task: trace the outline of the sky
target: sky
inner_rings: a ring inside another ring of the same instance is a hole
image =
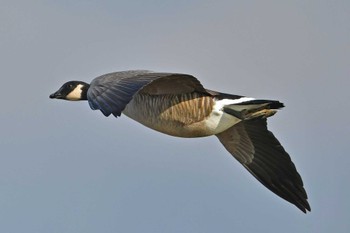
[[[16,1],[0,0],[0,76],[1,80],[0,143],[0,231],[6,233],[141,232],[202,232],[319,232],[347,232],[350,227],[350,164],[349,149],[350,127],[348,121],[350,91],[350,1],[257,1],[161,0],[137,1]],[[278,99],[287,106],[269,120],[269,127],[289,153],[304,181],[312,211],[306,214],[266,189],[239,164],[223,147],[215,137],[188,139],[172,137],[148,129],[125,116],[116,119],[91,110],[86,102],[68,102],[52,100],[47,97],[68,80],[80,80],[88,82],[101,74],[130,69],[146,69],[155,71],[188,73],[197,77],[206,88],[223,92],[267,99]]]

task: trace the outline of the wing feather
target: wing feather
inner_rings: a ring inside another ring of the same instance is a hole
[[[307,195],[301,178],[289,156],[282,146],[272,133],[268,131],[266,119],[257,118],[252,120],[243,121],[235,125],[229,129],[217,135],[220,141],[229,152],[255,177],[266,187],[279,196],[295,205],[304,212],[311,210],[307,199]]]
[[[153,95],[176,94],[188,93],[196,91],[199,92],[206,92],[206,91],[197,79],[191,75],[170,73],[156,73],[148,71],[126,71],[122,72],[117,72],[103,75],[94,79],[91,83],[87,95],[90,107],[94,110],[99,109],[106,116],[112,114],[117,117],[121,115],[126,106],[132,99],[135,94],[141,91],[146,94]]]

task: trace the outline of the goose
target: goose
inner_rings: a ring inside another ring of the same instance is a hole
[[[276,138],[267,128],[267,118],[274,114],[285,105],[276,100],[257,99],[243,96],[223,93],[205,89],[197,78],[188,74],[155,72],[144,70],[131,70],[105,74],[94,79],[90,84],[80,81],[68,81],[57,91],[49,96],[50,98],[74,101],[87,100],[92,110],[100,110],[106,117],[112,115],[118,117],[123,114],[149,128],[169,135],[186,138],[203,137],[215,135],[230,154],[236,159],[260,182],[267,188],[280,197],[293,204],[303,212],[311,211],[301,177],[290,157]]]

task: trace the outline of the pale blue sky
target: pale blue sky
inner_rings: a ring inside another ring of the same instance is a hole
[[[1,79],[0,184],[0,233],[39,233],[164,232],[228,232],[347,232],[350,228],[350,171],[349,142],[350,134],[349,117],[350,55],[350,1],[344,1],[114,1],[0,1],[0,75]],[[50,100],[47,96],[69,80],[91,81],[95,77],[105,73],[129,69],[144,69],[194,74],[209,89],[255,97],[277,99],[285,103],[286,108],[270,119],[269,126],[290,154],[304,180],[312,211],[306,215],[265,188],[228,154],[215,137],[196,139],[182,139],[163,135],[146,128],[124,116],[118,119],[112,117],[106,118],[99,112],[91,110],[86,102],[67,102]]]

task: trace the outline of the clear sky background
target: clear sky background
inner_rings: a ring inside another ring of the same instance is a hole
[[[250,1],[168,0],[132,1],[20,1],[0,0],[0,68],[1,85],[0,138],[0,233],[58,233],[145,232],[149,233],[178,232],[190,233],[229,232],[348,232],[350,228],[350,160],[349,151],[350,127],[349,123],[350,49],[350,1]],[[306,215],[265,188],[228,154],[215,137],[196,139],[184,139],[167,136],[148,129],[124,116],[118,119],[113,117],[105,118],[100,112],[91,110],[86,102],[68,102],[51,100],[47,97],[68,80],[90,81],[101,74],[128,69],[148,69],[158,71],[190,73],[199,78],[205,87],[224,92],[262,98],[277,99],[285,103],[286,107],[269,120],[269,126],[290,154],[304,180],[312,211]]]

